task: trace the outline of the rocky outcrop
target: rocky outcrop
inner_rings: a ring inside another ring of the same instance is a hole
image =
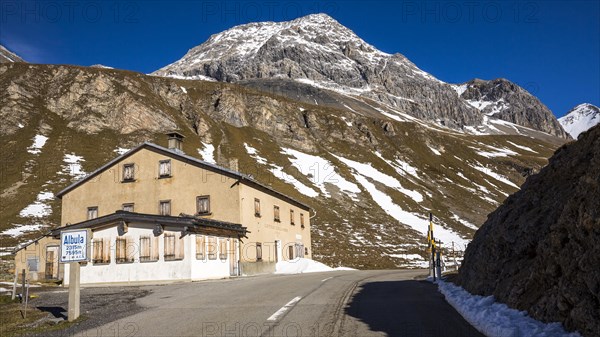
[[[534,96],[518,85],[505,79],[497,79],[489,81],[475,79],[456,87],[461,97],[467,101],[470,105],[478,109],[483,113],[488,116],[501,119],[506,121],[538,130],[563,138],[569,138],[552,112]]]
[[[532,317],[545,321],[560,321],[569,329],[577,330],[585,336],[600,336],[600,228],[600,132],[600,125],[581,135],[578,141],[561,147],[550,160],[549,164],[539,174],[529,177],[521,190],[509,197],[502,206],[488,216],[488,220],[476,233],[466,252],[463,266],[459,270],[458,282],[467,290],[477,295],[493,295],[499,300],[515,308],[527,311]]]

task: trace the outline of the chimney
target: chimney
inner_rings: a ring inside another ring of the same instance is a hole
[[[173,131],[166,134],[168,137],[168,149],[173,151],[179,153],[183,154],[182,145],[184,136],[181,134],[177,132]]]

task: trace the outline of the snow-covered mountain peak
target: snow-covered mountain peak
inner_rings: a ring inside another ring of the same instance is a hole
[[[590,103],[584,103],[578,105],[572,109],[564,116],[558,119],[565,130],[576,140],[580,134],[600,123],[600,108]]]
[[[312,50],[314,54],[334,54],[344,61],[340,65],[354,66],[349,54],[356,51],[356,56],[371,61],[379,61],[383,58],[392,56],[378,50],[360,38],[353,32],[328,15],[324,14],[313,14],[290,21],[284,22],[259,22],[240,25],[213,35],[204,43],[192,49],[180,60],[156,72],[159,75],[193,77],[184,74],[195,65],[227,58],[234,60],[240,63],[248,63],[253,59],[262,57],[274,49],[283,49],[291,52],[294,49],[303,49]]]
[[[21,62],[25,62],[23,59],[14,53],[10,51],[2,45],[0,45],[0,63],[6,63]]]
[[[151,75],[198,80],[207,80],[238,83],[258,89],[289,96],[295,99],[302,97],[309,99],[310,104],[331,104],[331,100],[318,103],[314,93],[324,90],[344,96],[333,100],[343,107],[358,100],[373,108],[369,101],[384,105],[382,110],[374,113],[386,115],[391,110],[456,130],[463,130],[467,127],[483,126],[484,118],[492,117],[563,137],[567,135],[550,111],[534,97],[512,82],[502,79],[491,81],[475,80],[460,86],[451,86],[422,70],[401,54],[388,54],[367,43],[351,30],[326,14],[314,14],[283,22],[262,22],[243,24],[211,36],[207,41],[192,49],[181,59],[156,71]]]

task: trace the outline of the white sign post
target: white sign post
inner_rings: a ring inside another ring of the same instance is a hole
[[[61,231],[60,263],[69,263],[69,292],[68,315],[68,321],[74,321],[79,317],[80,313],[80,262],[85,262],[89,261],[91,233],[91,229],[80,229],[76,230],[69,230]]]

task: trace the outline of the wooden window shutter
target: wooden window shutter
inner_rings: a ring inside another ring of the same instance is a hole
[[[221,238],[220,240],[219,238],[219,258],[222,260],[226,260],[227,258],[227,241],[225,238]]]
[[[217,249],[218,251],[217,242],[217,238],[212,236],[208,238],[208,243],[207,250],[208,258],[211,260],[215,260],[217,257]]]
[[[205,256],[205,236],[203,235],[196,235],[196,259],[200,260],[204,260]]]
[[[176,254],[175,259],[180,260],[184,259],[185,255],[185,243],[184,238],[180,237],[178,238],[176,238]]]
[[[175,239],[176,239],[174,234],[165,234],[164,237],[164,258],[166,261],[175,259]]]

